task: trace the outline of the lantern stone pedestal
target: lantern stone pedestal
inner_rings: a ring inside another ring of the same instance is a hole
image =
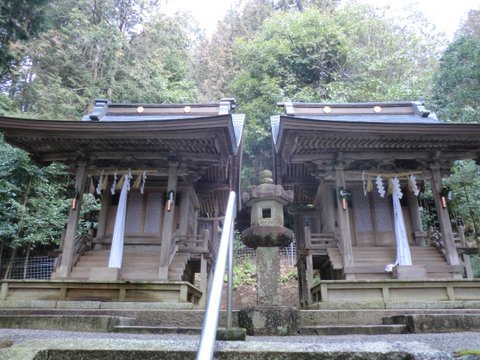
[[[293,192],[285,191],[282,186],[273,184],[271,171],[266,170],[261,173],[261,185],[252,187],[249,192],[244,193],[242,197],[247,206],[251,207],[251,227],[242,233],[242,241],[248,246],[256,249],[257,275],[257,306],[240,310],[238,317],[240,327],[246,328],[248,335],[294,335],[298,333],[299,319],[299,311],[292,307],[281,306],[280,284],[280,257],[279,253],[280,247],[288,246],[293,238],[293,231],[284,227],[283,206],[293,201]]]

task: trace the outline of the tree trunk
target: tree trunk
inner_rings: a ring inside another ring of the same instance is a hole
[[[30,241],[27,245],[27,251],[24,264],[23,275],[23,279],[25,280],[27,276],[28,263],[30,254]]]
[[[4,277],[4,279],[8,279],[10,277],[11,269],[12,271],[14,261],[16,256],[17,250],[17,248],[14,248],[11,255],[8,267],[7,268]]]
[[[13,262],[15,258],[17,251],[17,247],[15,247],[12,252],[12,253],[8,267],[5,273],[4,279],[8,279],[9,275],[10,277],[11,270],[13,266]],[[24,196],[23,203],[23,209],[25,209],[28,201],[28,198],[33,179],[34,178],[30,177]],[[17,237],[19,238],[22,236],[24,225],[24,217],[23,215],[19,222],[17,233]]]

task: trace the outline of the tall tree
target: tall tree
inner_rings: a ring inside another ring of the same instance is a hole
[[[53,164],[47,167],[39,168],[31,162],[28,154],[5,143],[1,137],[0,142],[0,235],[1,249],[5,245],[13,249],[25,246],[34,247],[40,244],[47,244],[58,243],[66,218],[69,203],[66,199],[68,181],[65,168],[58,164]]]
[[[83,113],[87,112],[95,97],[106,97],[115,101],[138,102],[151,102],[192,101],[196,96],[195,88],[186,79],[186,68],[190,54],[187,23],[182,18],[172,19],[158,15],[155,7],[160,1],[146,0],[131,1],[117,0],[79,1],[66,0],[55,3],[50,12],[51,28],[34,41],[29,42],[25,47],[26,58],[29,59],[29,66],[22,66],[23,78],[22,86],[17,86],[14,97],[23,112],[27,111],[32,116],[62,119],[78,119]]]
[[[458,30],[454,41],[447,47],[440,60],[439,66],[433,78],[431,106],[439,115],[442,120],[458,122],[480,122],[480,116],[480,52],[480,24],[479,20],[480,10],[471,10],[466,20]],[[457,161],[452,169],[452,173],[449,178],[445,180],[445,184],[451,188],[454,195],[452,207],[454,215],[462,218],[474,235],[480,234],[480,194],[478,190],[480,183],[480,167],[470,160]]]
[[[276,12],[267,19],[252,39],[237,40],[235,48],[241,70],[233,83],[233,89],[240,105],[239,109],[247,114],[249,121],[246,131],[246,141],[244,161],[251,174],[257,172],[260,168],[270,166],[271,162],[270,128],[268,118],[279,110],[275,108],[276,101],[321,101],[330,102],[410,100],[426,97],[428,88],[428,79],[436,62],[437,49],[432,43],[432,37],[426,37],[411,23],[408,28],[398,19],[385,18],[371,7],[351,5],[331,13],[311,7],[302,12],[294,11]]]
[[[230,9],[223,20],[217,24],[216,30],[210,38],[203,36],[198,42],[195,49],[195,54],[190,71],[190,77],[194,80],[198,87],[201,99],[205,101],[214,101],[224,97],[230,97],[234,96],[234,91],[232,87],[232,80],[237,76],[240,71],[238,60],[238,55],[234,48],[235,41],[240,38],[251,39],[260,28],[263,22],[273,12],[272,5],[269,1],[255,0],[248,0],[244,2],[239,1],[234,8]]]
[[[456,34],[456,38],[447,48],[441,58],[438,70],[433,78],[432,97],[432,103],[433,107],[438,113],[442,119],[460,122],[476,122],[480,121],[480,61],[480,24],[474,20],[479,18],[480,11],[470,11],[466,21]]]
[[[21,59],[19,54],[13,49],[17,41],[26,41],[39,32],[42,28],[45,17],[45,8],[50,0],[39,0],[35,1],[21,0],[2,0],[0,3],[0,80],[3,82],[5,78],[13,69]]]

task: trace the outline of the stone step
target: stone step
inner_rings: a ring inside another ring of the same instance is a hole
[[[277,338],[268,340],[228,341],[223,343],[215,349],[215,359],[220,360],[245,359],[268,360],[291,360],[323,359],[338,360],[353,359],[357,360],[390,359],[404,360],[411,359],[452,359],[452,354],[440,351],[429,345],[414,341],[389,342],[384,340],[366,339],[357,342],[347,341],[331,343],[323,343],[314,338],[283,341]],[[33,340],[15,345],[2,352],[6,359],[26,359],[20,354],[28,354],[28,359],[39,358],[79,360],[90,359],[112,359],[119,360],[142,359],[195,359],[198,351],[198,339],[185,336],[175,340],[167,339],[120,340],[108,339],[71,339],[67,342],[62,339],[49,339]]]
[[[102,315],[0,315],[0,328],[11,328],[53,330],[79,331],[102,332],[107,332],[112,330],[114,326],[123,325],[135,325],[135,318],[131,317],[125,317]]]
[[[403,334],[408,333],[408,329],[406,325],[398,324],[391,324],[387,325],[335,325],[313,326],[301,326],[299,330],[299,335],[351,335],[355,334],[368,335]]]
[[[305,310],[300,310],[300,324],[305,327],[312,326],[349,325],[371,325],[406,324],[402,322],[400,317],[395,323],[392,319],[397,316],[404,315],[429,314],[449,314],[453,315],[474,314],[480,317],[480,302],[476,302],[475,308],[467,309],[456,309],[452,307],[461,305],[453,301],[451,304],[452,308],[447,308],[448,302],[424,302],[425,308],[407,308],[408,303],[398,303],[398,308],[384,309],[362,309],[360,304],[336,303],[337,306],[343,307],[343,309]],[[356,308],[347,309],[348,306],[356,306]],[[428,303],[429,308],[425,307]]]
[[[412,314],[408,315],[402,315],[394,316],[388,319],[384,319],[384,323],[388,323],[404,325],[407,327],[409,332],[416,333],[437,333],[452,332],[475,331],[480,331],[480,314]]]
[[[133,325],[119,325],[113,327],[112,330],[113,332],[122,333],[147,334],[174,334],[197,335],[201,335],[202,327],[171,326],[155,326]]]

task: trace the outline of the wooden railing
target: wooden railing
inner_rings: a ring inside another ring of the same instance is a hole
[[[437,249],[444,258],[447,259],[447,256],[445,247],[442,235],[439,231],[433,229],[429,229],[429,235],[430,241],[433,246],[437,248]]]
[[[175,242],[175,246],[178,247],[178,252],[193,253],[209,253],[209,244],[211,249],[209,230],[203,230],[202,234],[196,235],[174,235]]]
[[[81,257],[85,252],[85,251],[89,249],[92,241],[92,236],[88,235],[86,235],[76,236],[73,248],[73,254],[71,266],[70,271],[76,264]]]
[[[305,250],[325,250],[325,252],[327,248],[334,248],[338,246],[338,242],[334,233],[311,233],[309,227],[307,226],[304,233],[305,235]]]

